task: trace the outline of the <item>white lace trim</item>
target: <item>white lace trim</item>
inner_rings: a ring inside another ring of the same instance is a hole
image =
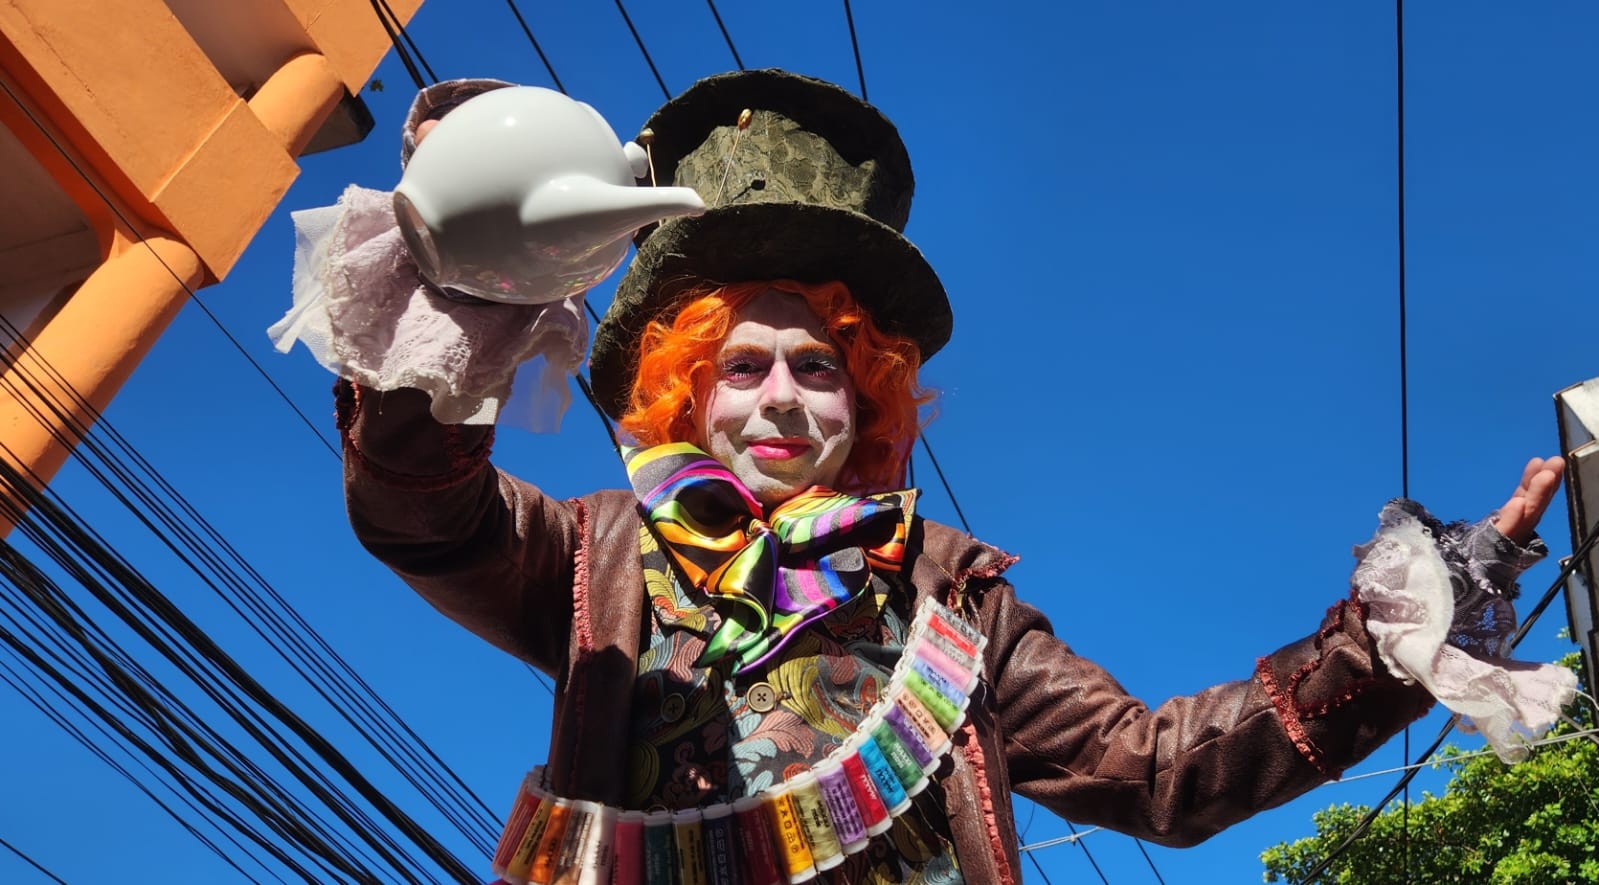
[[[1351,580],[1360,600],[1368,606],[1367,628],[1376,641],[1380,656],[1391,672],[1406,682],[1420,683],[1442,704],[1464,718],[1464,730],[1480,732],[1503,762],[1520,762],[1528,756],[1527,742],[1540,738],[1559,718],[1563,707],[1573,702],[1576,676],[1567,668],[1549,664],[1530,664],[1484,654],[1477,656],[1447,643],[1456,611],[1455,586],[1432,531],[1416,516],[1391,505],[1383,510],[1382,524],[1371,542],[1355,549],[1360,561]],[[1464,579],[1460,582],[1475,588],[1476,581]]]
[[[433,417],[444,423],[485,424],[497,422],[543,432],[555,432],[571,399],[566,377],[577,372],[587,348],[588,328],[580,296],[542,305],[477,304],[452,301],[422,286],[396,225],[389,193],[351,186],[334,206],[295,212],[296,246],[293,276],[293,307],[267,331],[279,351],[286,352],[299,340],[322,366],[347,379],[383,392],[409,386],[429,393]]]

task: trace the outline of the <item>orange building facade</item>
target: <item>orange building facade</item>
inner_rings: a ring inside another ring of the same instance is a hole
[[[0,455],[43,484],[63,465],[76,431],[107,405],[195,289],[222,280],[298,175],[298,156],[359,141],[372,125],[359,91],[391,44],[373,0],[0,0],[0,313],[11,327],[0,386]],[[387,0],[385,5],[401,23],[409,20],[422,0]],[[72,403],[64,417],[49,403]],[[0,534],[12,527],[11,519],[0,518]]]

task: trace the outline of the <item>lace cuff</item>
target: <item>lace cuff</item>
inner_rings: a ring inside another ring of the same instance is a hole
[[[545,305],[469,304],[451,300],[423,285],[396,226],[389,193],[351,186],[334,206],[293,213],[297,236],[293,286],[294,307],[267,331],[281,353],[300,340],[322,366],[346,379],[377,391],[417,388],[429,394],[433,418],[447,424],[508,424],[538,431],[555,431],[571,399],[565,377],[577,372],[587,345],[588,329],[580,295]]]
[[[1557,721],[1562,708],[1574,699],[1575,675],[1564,667],[1516,662],[1503,657],[1516,620],[1509,600],[1516,575],[1546,553],[1541,540],[1521,549],[1497,532],[1490,520],[1471,526],[1442,524],[1417,503],[1398,499],[1383,507],[1376,536],[1367,544],[1354,548],[1358,561],[1351,583],[1358,598],[1367,606],[1367,628],[1387,669],[1404,682],[1420,683],[1443,705],[1464,717],[1466,730],[1480,732],[1503,761],[1514,762],[1527,758],[1526,741],[1540,737]]]

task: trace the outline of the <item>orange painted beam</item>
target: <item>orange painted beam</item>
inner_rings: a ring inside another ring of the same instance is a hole
[[[311,41],[339,74],[349,92],[358,96],[378,63],[392,47],[369,0],[282,0],[301,23]],[[388,6],[402,23],[408,23],[422,4],[422,0],[388,0]]]
[[[157,235],[138,243],[123,243],[119,253],[95,271],[33,340],[31,349],[18,356],[14,367],[0,375],[0,438],[9,461],[44,484],[57,472],[71,452],[57,436],[76,442],[98,412],[105,408],[186,301],[188,292],[202,283],[206,273],[194,250],[173,238]],[[0,534],[14,527],[8,521],[0,520]],[[88,409],[74,399],[75,392],[87,400]],[[52,379],[58,374],[69,387]]]

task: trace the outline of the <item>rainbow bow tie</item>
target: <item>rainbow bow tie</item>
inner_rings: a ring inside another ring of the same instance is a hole
[[[816,486],[798,494],[764,517],[761,505],[729,469],[692,444],[674,443],[624,451],[624,459],[634,493],[666,552],[695,586],[708,594],[723,621],[696,666],[707,666],[732,655],[738,674],[774,655],[798,630],[859,595],[868,584],[872,567],[899,572],[917,494],[913,489],[859,498]]]

